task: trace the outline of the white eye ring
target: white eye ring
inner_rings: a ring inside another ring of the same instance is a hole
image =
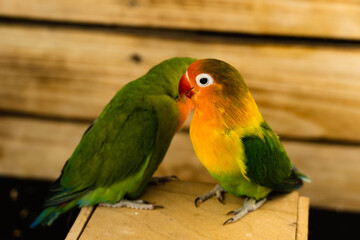
[[[214,84],[214,80],[213,79],[209,74],[205,73],[202,73],[196,76],[196,82],[198,85],[198,86],[202,87],[206,87],[212,84]]]

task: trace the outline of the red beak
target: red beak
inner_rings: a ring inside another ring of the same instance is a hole
[[[195,93],[191,90],[194,88],[191,84],[186,73],[186,71],[182,76],[180,81],[179,84],[179,94],[181,98],[184,95],[189,98],[191,98]]]

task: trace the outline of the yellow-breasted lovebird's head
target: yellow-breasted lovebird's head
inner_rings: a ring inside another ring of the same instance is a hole
[[[237,101],[247,94],[248,89],[243,79],[238,71],[233,67],[227,63],[216,59],[202,59],[191,64],[181,78],[179,85],[179,93],[181,97],[185,95],[193,101],[194,105],[197,105],[201,102],[217,102],[223,100]]]

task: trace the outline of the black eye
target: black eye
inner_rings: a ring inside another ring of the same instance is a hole
[[[200,83],[205,85],[206,84],[208,83],[208,79],[206,78],[201,78],[200,81]]]

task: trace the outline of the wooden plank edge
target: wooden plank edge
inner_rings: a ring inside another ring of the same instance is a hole
[[[95,209],[95,207],[93,206],[88,206],[86,207],[82,207],[81,211],[80,212],[70,230],[65,239],[66,240],[78,240],[80,237],[87,224]]]
[[[309,205],[310,201],[308,197],[299,196],[298,209],[297,221],[296,236],[296,240],[307,240],[308,238],[308,231],[309,211]]]

